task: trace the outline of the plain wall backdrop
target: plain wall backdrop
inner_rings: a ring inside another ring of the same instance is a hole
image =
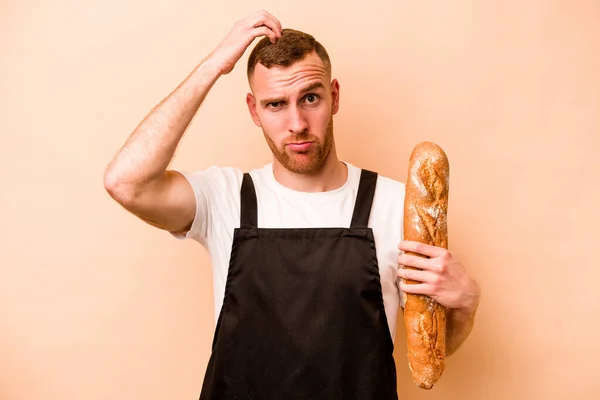
[[[209,257],[197,242],[177,240],[130,215],[110,198],[103,188],[103,170],[140,120],[192,70],[222,39],[236,21],[264,7],[285,25],[314,34],[328,49],[341,87],[341,109],[334,122],[340,158],[404,182],[410,152],[419,141],[431,140],[443,147],[450,160],[449,244],[482,287],[482,300],[473,334],[447,363],[447,370],[434,390],[424,391],[413,385],[406,362],[403,323],[399,323],[395,349],[401,400],[591,399],[600,396],[598,374],[600,311],[598,244],[600,189],[600,1],[316,1],[145,1],[1,0],[0,5],[0,215],[0,400],[197,399],[208,360],[214,325]],[[219,164],[249,169],[271,161],[261,131],[251,121],[244,99],[248,89],[244,71],[249,50],[232,73],[217,82],[183,139],[171,166],[189,171]]]

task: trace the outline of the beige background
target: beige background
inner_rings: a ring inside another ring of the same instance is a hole
[[[64,399],[197,399],[209,351],[213,327],[211,275],[207,255],[197,243],[177,241],[126,213],[103,191],[103,169],[140,119],[184,78],[194,65],[222,39],[235,20],[264,7],[288,26],[312,32],[331,52],[335,76],[341,81],[341,110],[335,121],[341,158],[404,181],[409,153],[420,140],[434,140],[446,150],[451,162],[450,245],[481,284],[483,296],[477,324],[468,342],[448,362],[447,371],[433,391],[422,391],[411,383],[406,362],[403,331],[398,332],[396,353],[401,399],[590,399],[600,397],[598,374],[600,311],[598,239],[600,192],[600,3],[596,1],[319,1],[145,1],[3,0],[0,4],[0,165],[2,172],[0,204],[0,399]],[[269,161],[268,149],[246,111],[244,63],[216,84],[179,148],[173,167],[191,170],[218,164],[250,168]]]

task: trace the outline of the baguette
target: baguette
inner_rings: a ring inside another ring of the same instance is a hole
[[[445,152],[437,145],[430,142],[422,142],[416,146],[410,156],[404,206],[404,239],[447,248],[447,216],[449,173],[449,164]],[[408,362],[414,383],[421,388],[430,390],[441,377],[445,369],[446,309],[428,296],[403,293],[404,305],[404,319],[406,331]],[[418,282],[404,279],[404,283],[413,284]]]

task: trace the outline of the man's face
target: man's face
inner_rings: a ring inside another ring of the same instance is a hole
[[[333,146],[333,115],[338,111],[339,85],[336,79],[331,83],[328,70],[316,53],[312,54],[286,68],[276,67],[268,69],[261,64],[257,65],[251,80],[253,94],[248,94],[247,103],[254,122],[262,128],[266,140],[277,161],[292,173],[309,174],[319,171],[327,159]]]

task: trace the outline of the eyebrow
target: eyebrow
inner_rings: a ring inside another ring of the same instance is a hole
[[[316,82],[312,84],[301,90],[302,93],[304,93],[312,91],[318,88],[324,88],[324,86],[322,82]]]
[[[306,93],[312,91],[316,89],[324,89],[324,86],[322,82],[316,82],[314,83],[309,85],[304,88],[299,92],[302,93]],[[261,106],[265,106],[270,103],[283,101],[284,100],[280,97],[274,97],[276,98],[265,99],[260,102]]]

